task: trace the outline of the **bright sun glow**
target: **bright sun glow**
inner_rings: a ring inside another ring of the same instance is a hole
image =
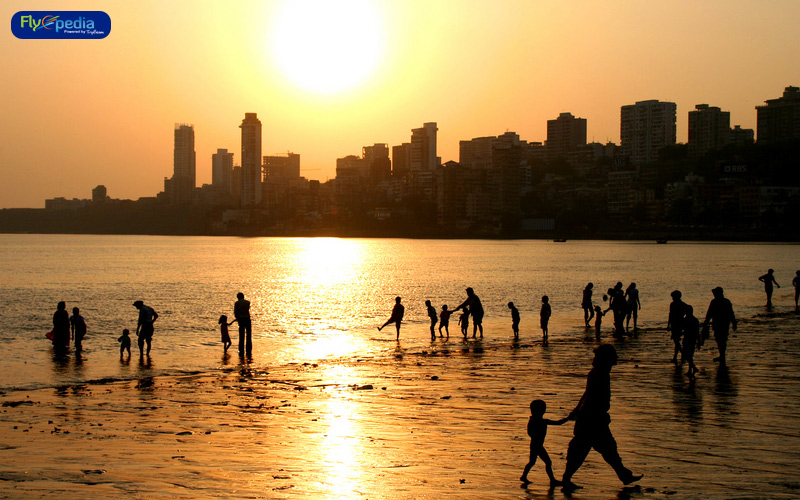
[[[286,77],[299,87],[319,94],[331,94],[350,89],[362,83],[376,70],[384,50],[382,18],[376,4],[367,0],[287,0],[279,6],[273,19],[269,45],[273,59]]]

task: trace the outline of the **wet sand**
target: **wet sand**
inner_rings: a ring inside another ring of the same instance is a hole
[[[538,333],[523,331],[520,344],[513,344],[508,331],[486,331],[486,341],[437,341],[428,348],[404,350],[402,341],[392,355],[270,367],[253,364],[224,370],[178,376],[146,377],[130,381],[112,381],[0,394],[0,497],[5,498],[222,498],[468,498],[571,498],[578,499],[645,498],[661,499],[800,498],[800,430],[799,314],[779,312],[744,319],[729,343],[729,367],[721,370],[712,360],[716,350],[706,349],[695,355],[700,372],[693,384],[684,374],[687,367],[670,364],[672,349],[667,331],[645,328],[635,337],[615,342],[621,361],[612,373],[611,427],[626,466],[646,476],[634,487],[624,487],[595,451],[573,479],[584,488],[570,494],[548,488],[543,465],[538,462],[529,476],[533,483],[523,488],[518,478],[527,459],[528,441],[525,431],[530,400],[546,399],[549,419],[565,416],[581,397],[596,342],[581,329],[552,333],[549,345],[538,342]],[[550,428],[546,443],[558,478],[563,470],[572,424]]]

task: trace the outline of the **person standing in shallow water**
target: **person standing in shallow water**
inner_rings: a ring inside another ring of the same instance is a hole
[[[588,374],[585,392],[568,418],[575,421],[574,436],[568,446],[566,467],[561,481],[565,489],[579,488],[572,481],[572,477],[581,466],[591,449],[598,451],[606,462],[611,466],[625,486],[641,479],[643,475],[635,475],[623,465],[617,449],[617,444],[609,428],[610,420],[609,414],[611,393],[610,382],[610,373],[618,358],[615,348],[609,344],[604,344],[595,349],[592,371]]]
[[[542,305],[540,311],[540,324],[543,334],[543,341],[547,341],[549,332],[549,320],[552,314],[551,306],[549,304],[549,297],[546,295],[541,298]]]
[[[435,327],[438,321],[438,317],[437,313],[435,309],[432,305],[430,300],[426,300],[425,303],[427,313],[430,320],[430,327],[431,341],[436,339],[435,331]]]
[[[718,347],[719,355],[713,361],[719,361],[720,365],[726,365],[726,359],[727,344],[730,328],[737,331],[737,321],[730,300],[724,297],[724,291],[722,287],[716,287],[711,291],[714,297],[710,303],[707,312],[703,325],[702,334],[704,338],[708,338],[708,326],[710,322],[714,332],[714,337]]]
[[[140,352],[140,358],[144,358],[144,346],[146,342],[147,348],[146,353],[149,357],[151,348],[152,337],[154,333],[154,323],[158,317],[158,314],[150,307],[143,304],[142,300],[136,300],[133,305],[139,310],[136,333],[138,337],[138,344]]]
[[[244,355],[245,351],[248,356],[252,354],[252,326],[250,314],[250,302],[245,300],[243,292],[237,293],[237,300],[234,305],[234,314],[235,320],[238,324],[239,338],[238,350],[240,355]]]
[[[626,290],[625,293],[627,309],[626,314],[626,323],[625,330],[628,331],[630,325],[631,317],[633,320],[633,331],[638,332],[637,320],[638,322],[638,312],[641,308],[638,289],[636,287],[636,283],[632,282]]]
[[[671,338],[674,344],[674,354],[672,360],[673,364],[678,362],[678,355],[681,350],[681,340],[683,333],[683,321],[686,311],[686,305],[681,299],[682,295],[680,291],[676,290],[670,293],[673,300],[670,305],[668,318],[667,329],[670,333]]]
[[[53,337],[52,341],[55,348],[60,350],[64,350],[68,347],[70,339],[70,318],[66,308],[66,304],[63,300],[57,303],[57,310],[53,316]]]
[[[759,277],[758,280],[764,283],[764,286],[767,299],[766,307],[771,309],[772,305],[773,284],[779,288],[781,287],[776,281],[774,277],[774,270],[769,268],[766,274]]]
[[[475,338],[478,330],[480,330],[480,336],[483,337],[483,332],[482,319],[484,315],[484,311],[480,300],[471,287],[465,288],[468,296],[466,300],[455,309],[455,311],[466,308],[468,307],[473,321],[473,338]]]
[[[394,323],[396,327],[397,337],[397,341],[399,338],[400,330],[404,314],[404,307],[401,303],[401,297],[397,296],[395,300],[395,304],[392,310],[390,318],[380,327],[378,327],[378,331],[381,331],[382,329],[390,324]]]
[[[76,352],[80,352],[82,349],[82,341],[87,331],[87,326],[85,320],[81,315],[78,307],[73,307],[73,314],[70,319],[72,338],[74,340]]]
[[[512,329],[515,339],[519,339],[519,331],[520,315],[518,310],[515,306],[513,302],[508,302],[508,308],[510,309],[512,318]]]
[[[589,282],[586,286],[583,291],[582,297],[582,301],[581,305],[584,311],[584,319],[586,328],[590,328],[590,324],[592,319],[594,315],[594,309],[592,305],[592,301],[593,283]]]

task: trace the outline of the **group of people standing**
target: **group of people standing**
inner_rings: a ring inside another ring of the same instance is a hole
[[[630,327],[631,318],[633,321],[633,328],[634,332],[638,331],[638,312],[641,308],[641,302],[639,296],[639,291],[633,281],[623,292],[623,282],[617,282],[615,286],[607,290],[607,294],[602,297],[604,301],[609,301],[609,307],[604,311],[601,306],[593,304],[592,298],[594,285],[590,281],[583,290],[581,306],[584,311],[584,320],[586,328],[591,328],[591,320],[595,318],[595,337],[600,338],[602,319],[610,310],[613,315],[614,335],[620,337],[627,333]]]
[[[436,339],[435,330],[436,325],[439,321],[439,337],[442,337],[443,327],[449,339],[449,320],[451,315],[460,310],[464,311],[459,319],[462,334],[466,338],[468,334],[469,318],[472,317],[474,339],[479,331],[481,339],[483,335],[483,323],[484,310],[480,299],[471,287],[466,289],[467,297],[459,306],[454,309],[450,310],[446,304],[442,306],[442,311],[438,315],[430,300],[425,300],[426,311],[430,321],[430,332],[432,341]],[[406,307],[401,303],[402,298],[397,296],[390,317],[384,324],[377,328],[379,332],[389,324],[394,324],[396,329],[397,341],[400,337],[400,331]],[[517,312],[516,326],[519,322]]]
[[[66,303],[62,301],[57,304],[57,309],[53,316],[53,329],[45,336],[52,341],[56,353],[64,352],[69,346],[71,340],[75,342],[75,350],[78,354],[82,349],[82,341],[87,332],[87,324],[77,307],[73,308],[73,315],[69,316],[66,310]],[[225,315],[221,316],[219,321],[221,329],[222,341],[226,352],[231,343],[227,327],[237,321],[239,328],[239,351],[241,355],[252,355],[252,325],[250,315],[250,302],[245,299],[243,293],[239,292],[234,307],[234,321],[228,323]],[[138,311],[137,326],[135,332],[140,353],[140,359],[150,355],[155,322],[159,316],[156,311],[141,300],[137,300],[132,304]],[[130,357],[131,353],[131,338],[129,329],[123,329],[122,334],[117,340],[120,345],[120,359],[122,360],[125,353]]]

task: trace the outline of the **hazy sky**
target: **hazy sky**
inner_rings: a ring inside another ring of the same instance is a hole
[[[18,40],[7,24],[0,42],[0,152],[0,207],[43,207],[45,197],[90,198],[92,188],[103,183],[113,199],[152,196],[163,189],[163,178],[172,176],[173,132],[175,122],[195,125],[198,185],[211,182],[211,153],[226,147],[240,163],[240,124],[245,112],[256,112],[263,123],[263,155],[289,151],[301,154],[302,176],[324,180],[335,176],[335,158],[360,153],[363,146],[378,143],[398,144],[409,141],[410,130],[432,120],[439,124],[439,153],[443,161],[458,160],[458,141],[514,131],[527,141],[545,141],[546,121],[565,111],[587,119],[589,140],[619,142],[619,106],[650,98],[678,103],[678,141],[687,141],[687,112],[702,102],[731,111],[731,123],[755,129],[756,105],[781,96],[785,86],[800,85],[800,44],[796,33],[800,1],[688,0],[684,1],[456,0],[238,1],[158,0],[32,2],[5,0],[0,8],[7,21],[19,10],[102,10],[110,14],[111,34],[104,40]]]

